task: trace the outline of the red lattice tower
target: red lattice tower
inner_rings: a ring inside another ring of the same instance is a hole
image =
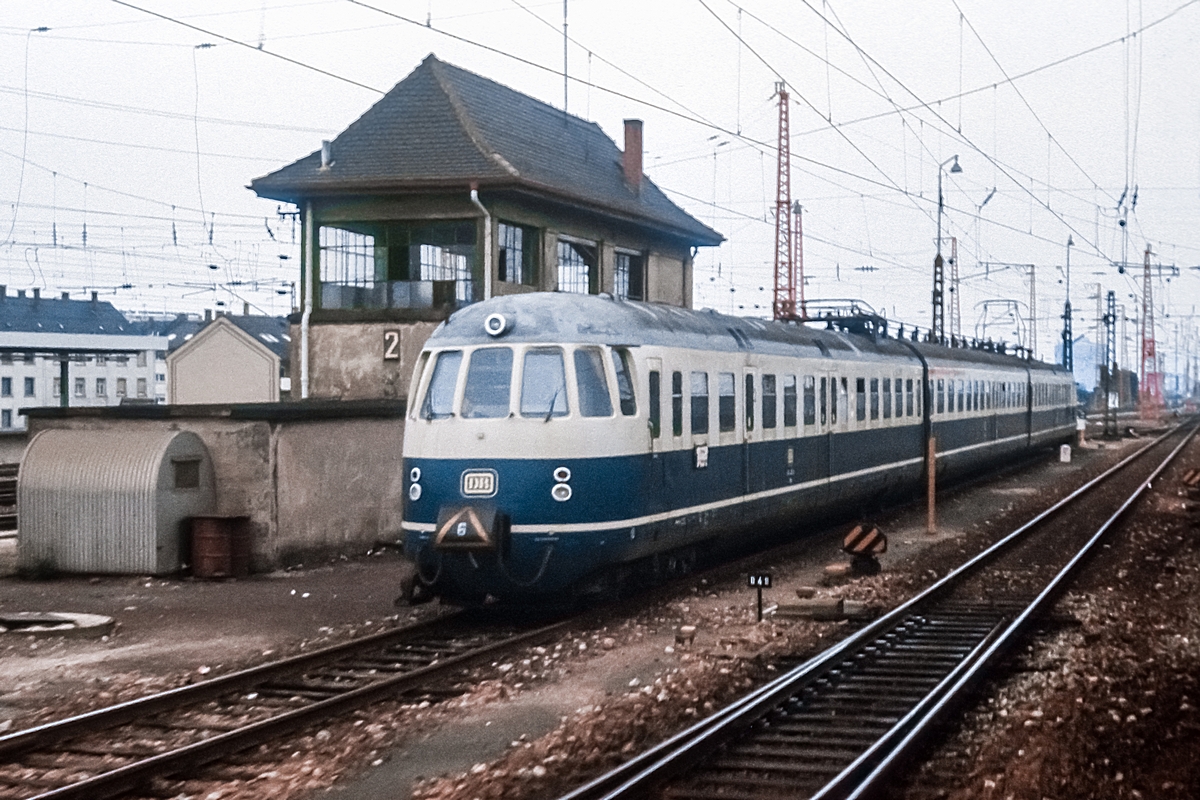
[[[1151,266],[1150,262],[1151,250],[1148,245],[1145,252],[1143,278],[1141,345],[1141,359],[1139,373],[1139,406],[1142,417],[1154,417],[1164,408],[1163,377],[1158,367],[1155,336],[1154,311],[1152,292]]]
[[[779,104],[778,156],[777,161],[777,196],[775,214],[775,245],[773,319],[777,320],[792,319],[796,317],[796,285],[791,218],[792,209],[790,187],[790,140],[788,108],[789,95],[783,82],[777,82],[776,88]]]

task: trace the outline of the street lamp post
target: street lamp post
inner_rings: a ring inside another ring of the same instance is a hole
[[[1063,350],[1062,355],[1064,368],[1068,371],[1073,373],[1073,349],[1072,310],[1070,296],[1070,254],[1071,248],[1074,244],[1073,237],[1069,235],[1066,245],[1066,264],[1065,273],[1066,295],[1063,318],[1064,322],[1063,333]]]
[[[933,341],[940,343],[945,340],[944,323],[944,261],[941,254],[942,246],[942,216],[944,208],[944,200],[942,186],[942,175],[947,164],[953,163],[948,172],[961,173],[962,169],[958,162],[957,154],[938,165],[938,206],[937,229],[937,254],[934,261],[934,268],[932,302],[932,319],[931,333]]]

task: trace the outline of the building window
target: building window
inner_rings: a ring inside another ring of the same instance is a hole
[[[174,472],[174,489],[196,488],[200,487],[200,467],[201,461],[197,459],[182,459],[172,461]]]
[[[53,395],[56,397],[61,397],[62,391],[61,378],[56,376],[53,380]]]
[[[498,222],[499,249],[498,256],[498,279],[503,282],[530,285],[536,284],[534,260],[537,249],[537,238],[535,230],[505,222]]]
[[[106,378],[100,377],[102,378],[96,378],[95,391],[97,397],[107,397],[107,383]]]
[[[125,397],[127,393],[127,378],[117,378],[116,381],[116,392],[115,390],[116,397],[121,398]]]
[[[144,398],[148,397],[147,386],[147,378],[137,378],[137,398]]]
[[[9,409],[0,410],[0,428],[12,428],[12,411]]]
[[[25,364],[31,364],[35,363],[35,355],[31,352],[27,352],[23,354],[23,360]]]
[[[139,351],[137,354],[137,366],[143,368],[147,366],[147,355],[146,351]]]
[[[13,363],[13,357],[12,353],[0,353],[0,364],[9,365]]]
[[[107,362],[107,357],[104,355],[97,355],[95,360],[96,366],[106,366]]]
[[[128,357],[125,355],[120,355],[115,357],[115,363],[119,366],[126,366],[128,363]]]
[[[24,397],[35,397],[35,378],[31,377],[24,377]]]
[[[165,374],[160,373],[156,373],[155,378],[156,382],[165,382],[166,378]]]
[[[76,377],[74,385],[74,395],[81,398],[86,397],[86,379],[82,377]]]
[[[345,227],[321,226],[319,232],[320,307],[328,309],[366,308],[427,308],[469,303],[475,300],[473,274],[476,257],[477,221],[471,219],[427,222],[345,223]]]
[[[619,251],[615,253],[614,274],[614,288],[613,292],[616,297],[624,299],[645,300],[645,282],[644,257],[640,254]]]
[[[560,238],[558,244],[558,291],[584,294],[593,293],[597,250],[596,243]]]
[[[0,379],[0,396],[7,397],[12,397],[12,377],[4,377]]]

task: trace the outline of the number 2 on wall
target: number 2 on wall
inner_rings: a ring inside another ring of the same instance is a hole
[[[400,332],[397,330],[388,330],[384,332],[384,360],[400,360],[399,346],[400,342]]]

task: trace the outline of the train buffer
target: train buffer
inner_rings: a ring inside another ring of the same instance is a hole
[[[865,523],[861,523],[854,526],[845,536],[843,542],[843,550],[852,556],[851,568],[855,573],[870,575],[877,574],[881,569],[877,556],[887,551],[887,538],[876,525]]]

